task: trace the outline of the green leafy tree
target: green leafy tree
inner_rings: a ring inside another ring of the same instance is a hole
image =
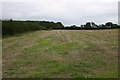
[[[76,28],[78,26],[75,25],[73,25],[69,27],[73,28]]]
[[[107,28],[112,28],[113,27],[113,23],[112,22],[108,22],[105,24]]]
[[[85,28],[91,28],[92,27],[90,22],[87,22],[85,26]]]

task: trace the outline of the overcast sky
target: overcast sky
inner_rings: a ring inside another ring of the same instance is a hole
[[[106,22],[111,21],[114,23],[118,23],[118,1],[120,0],[1,0],[2,6],[2,19],[11,19],[9,18],[20,20],[44,20],[48,21],[61,22],[65,25],[78,25],[85,24],[85,22],[89,22],[90,21],[94,22],[98,24],[101,24]],[[1,9],[1,5],[0,7]]]

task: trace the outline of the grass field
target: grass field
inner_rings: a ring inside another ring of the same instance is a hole
[[[108,30],[51,30],[31,32],[19,35],[20,36],[13,37],[3,38],[3,78],[117,78],[118,76],[118,30],[116,29],[112,29]]]

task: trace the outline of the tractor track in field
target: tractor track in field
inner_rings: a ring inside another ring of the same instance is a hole
[[[72,42],[71,38],[67,32],[67,31],[62,30],[64,31],[59,30],[61,31],[57,31],[57,33],[61,38],[62,42]]]

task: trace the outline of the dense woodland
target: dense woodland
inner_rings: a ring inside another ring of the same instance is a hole
[[[108,22],[105,24],[98,25],[93,22],[87,22],[86,24],[78,26],[74,25],[65,27],[61,22],[56,22],[58,23],[46,21],[17,21],[10,19],[12,20],[2,20],[2,34],[5,35],[13,35],[26,32],[30,31],[43,30],[52,30],[56,29],[67,30],[85,30],[94,29],[92,30],[97,29],[110,29],[119,28],[120,26],[116,25],[118,24],[113,24],[112,22]]]

